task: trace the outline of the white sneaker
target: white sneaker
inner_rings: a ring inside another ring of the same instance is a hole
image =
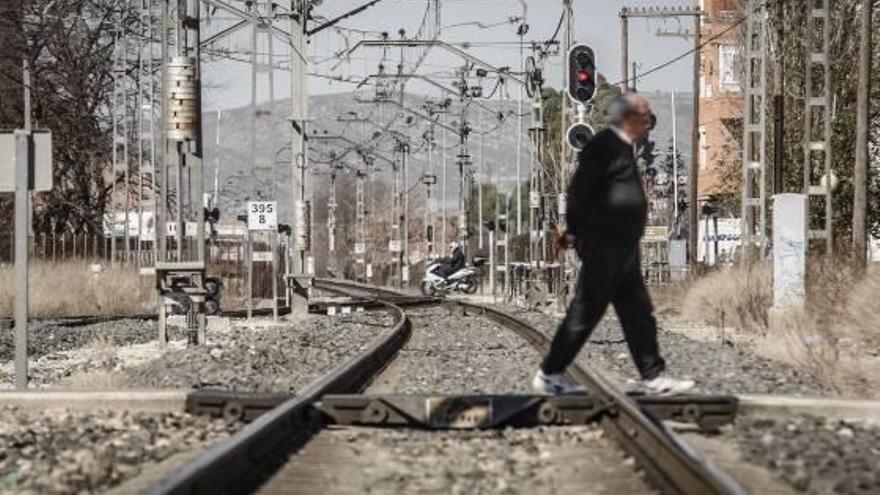
[[[664,395],[664,396],[681,394],[693,388],[696,383],[692,380],[682,380],[666,377],[662,375],[650,380],[644,380],[643,384],[648,394],[653,395]]]
[[[539,370],[534,377],[532,384],[534,390],[542,394],[557,395],[587,394],[587,389],[571,382],[561,374],[545,374]]]

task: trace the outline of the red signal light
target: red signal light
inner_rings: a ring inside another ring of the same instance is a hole
[[[576,74],[577,81],[580,83],[585,83],[589,81],[590,77],[589,73],[588,72],[583,70],[579,70]]]

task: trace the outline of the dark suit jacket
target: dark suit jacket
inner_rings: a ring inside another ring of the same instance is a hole
[[[633,148],[625,142],[610,128],[598,133],[578,155],[578,165],[568,189],[567,206],[567,219],[568,231],[576,237],[579,246],[586,237],[596,235],[636,244],[644,233],[647,214],[647,201],[637,167]]]

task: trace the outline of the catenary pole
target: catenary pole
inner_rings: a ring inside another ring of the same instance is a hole
[[[859,73],[857,103],[857,128],[854,179],[853,232],[853,258],[858,271],[862,271],[866,268],[867,258],[867,209],[868,187],[868,168],[870,129],[870,108],[872,53],[872,18],[873,0],[863,0],[861,4],[861,35],[859,57]]]

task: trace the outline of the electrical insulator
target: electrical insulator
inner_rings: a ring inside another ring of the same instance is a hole
[[[167,139],[174,141],[188,141],[195,140],[200,116],[197,111],[198,87],[198,81],[196,75],[196,58],[175,56],[171,58],[167,68],[168,86],[166,94],[168,106],[168,113],[166,125]]]
[[[310,203],[299,199],[295,204],[294,220],[295,234],[295,240],[297,248],[301,251],[308,251],[310,248],[310,237],[311,227],[310,222],[311,218],[310,209]]]

